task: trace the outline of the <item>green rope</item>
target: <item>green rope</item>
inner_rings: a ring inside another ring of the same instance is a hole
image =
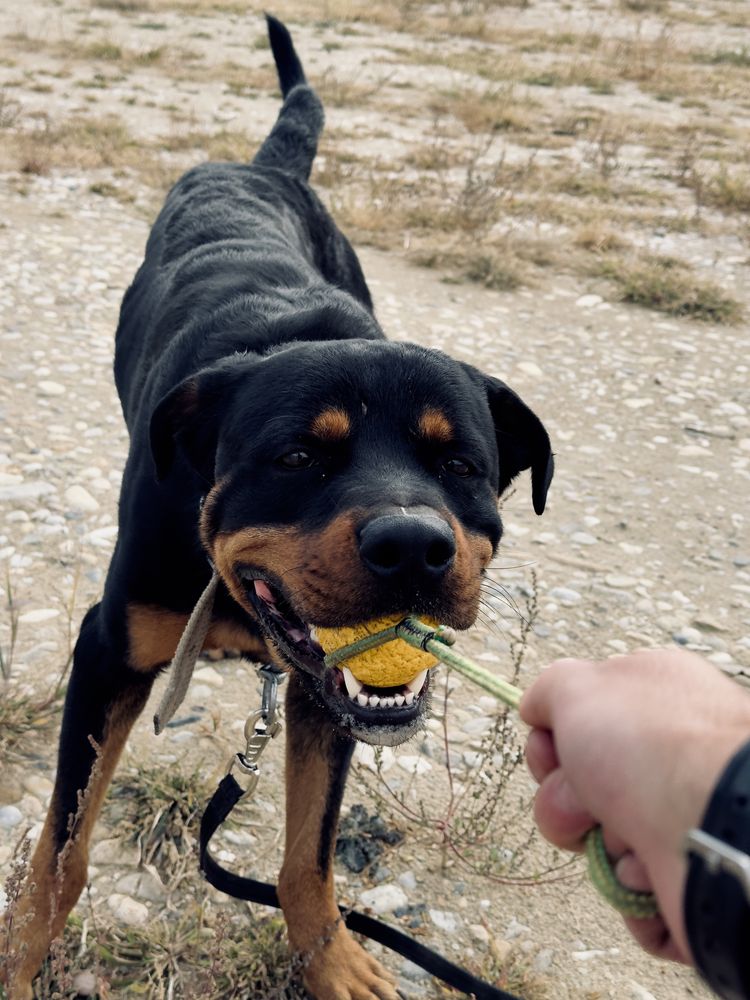
[[[395,625],[351,643],[326,655],[325,662],[327,666],[336,666],[344,660],[397,638],[429,653],[457,671],[463,676],[513,709],[517,711],[523,693],[521,689],[494,675],[470,659],[451,648],[454,638],[451,630],[440,627],[435,629],[412,617],[407,617]],[[654,893],[631,890],[622,885],[617,878],[605,848],[601,827],[594,827],[586,836],[586,854],[590,879],[601,895],[625,917],[644,919],[658,915],[658,905]]]

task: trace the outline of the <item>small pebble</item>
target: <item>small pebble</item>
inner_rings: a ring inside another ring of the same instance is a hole
[[[23,815],[20,809],[13,805],[0,806],[0,828],[5,829],[12,829],[22,822]]]
[[[391,883],[384,883],[373,888],[362,892],[359,897],[361,905],[371,910],[378,915],[392,912],[398,908],[408,906],[408,898],[402,887]]]

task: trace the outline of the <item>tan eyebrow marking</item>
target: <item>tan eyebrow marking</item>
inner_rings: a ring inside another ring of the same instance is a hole
[[[347,413],[343,409],[333,407],[324,410],[315,417],[310,428],[310,432],[317,437],[325,441],[339,441],[345,439],[351,432],[351,422]]]
[[[445,414],[441,411],[432,407],[426,407],[419,419],[418,426],[419,434],[424,438],[441,443],[447,443],[454,439],[454,428]]]

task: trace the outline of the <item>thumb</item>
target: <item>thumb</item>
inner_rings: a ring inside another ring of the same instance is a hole
[[[596,825],[597,820],[585,809],[561,768],[557,768],[548,774],[539,787],[534,804],[534,817],[542,835],[553,844],[567,850],[582,850],[582,842],[585,835],[592,826]]]

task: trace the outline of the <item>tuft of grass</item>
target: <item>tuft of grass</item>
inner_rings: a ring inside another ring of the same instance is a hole
[[[454,117],[462,123],[468,132],[475,134],[495,134],[503,132],[523,132],[529,130],[529,115],[527,106],[531,103],[528,99],[522,102],[515,97],[511,85],[495,85],[484,89],[469,88],[435,95],[430,101],[430,109],[436,117]]]
[[[726,166],[722,166],[718,173],[704,182],[702,188],[702,196],[705,203],[718,208],[725,212],[731,212],[750,213],[750,178],[746,171],[729,172]]]
[[[7,687],[3,690],[0,702],[0,759],[7,759],[10,754],[19,750],[22,744],[28,736],[47,732],[56,721],[56,717],[62,706],[62,698],[56,695],[41,699],[35,699],[23,694],[15,694]]]
[[[413,259],[423,267],[445,269],[451,276],[451,280],[463,280],[473,282],[497,291],[513,291],[525,283],[526,275],[517,260],[493,250],[479,251],[464,250],[447,252],[427,251],[415,253]]]
[[[477,974],[499,988],[530,1000],[551,1000],[554,994],[551,984],[542,976],[532,971],[528,957],[520,949],[512,947],[509,942],[492,940],[486,957]]]
[[[625,250],[629,244],[621,235],[607,224],[598,219],[582,225],[573,236],[573,242],[575,246],[586,251],[599,254]]]
[[[366,82],[357,78],[347,79],[337,75],[334,71],[327,69],[315,82],[316,89],[325,107],[345,107],[350,106],[361,107],[381,91],[388,81],[389,77],[384,76],[375,81]]]
[[[618,290],[622,301],[646,307],[675,316],[689,317],[698,320],[723,324],[733,324],[739,322],[743,314],[741,305],[727,294],[715,283],[699,279],[688,265],[676,258],[648,254],[632,261],[614,257],[604,258],[597,266],[598,273],[612,282]]]
[[[737,67],[745,69],[750,67],[750,48],[743,46],[739,49],[717,50],[712,54],[698,53],[694,57],[697,62],[704,63],[711,65],[725,65]]]
[[[154,865],[164,879],[175,883],[193,863],[193,851],[195,844],[195,829],[199,816],[210,796],[211,790],[199,771],[185,772],[176,767],[164,768],[159,767],[147,768],[141,767],[116,777],[106,805],[107,814],[119,831],[131,841],[139,846],[142,864]]]
[[[641,14],[645,13],[658,14],[662,14],[668,11],[670,0],[620,0],[620,6],[625,10]]]
[[[69,990],[60,992],[66,980],[69,984],[74,973],[86,968],[94,973],[100,998],[134,996],[147,1000],[162,1000],[166,997],[223,1000],[229,996],[252,1000],[305,1000],[307,994],[296,981],[298,969],[289,954],[284,923],[280,916],[249,919],[246,908],[231,903],[218,908],[205,901],[199,905],[194,898],[184,900],[176,911],[166,912],[142,926],[130,927],[110,921],[97,909],[84,919],[73,913],[53,955],[55,967],[45,966],[39,979],[47,986],[43,997],[72,995]]]
[[[84,59],[110,61],[114,62],[119,61],[123,58],[123,51],[120,46],[112,42],[104,40],[104,41],[93,42],[86,46],[81,48],[80,54]]]

